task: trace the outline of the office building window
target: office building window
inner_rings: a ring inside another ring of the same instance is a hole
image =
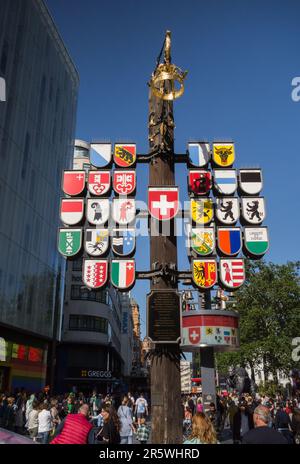
[[[74,153],[74,158],[88,158],[89,156],[89,150],[83,147],[75,146]]]
[[[0,72],[4,75],[5,75],[7,67],[9,45],[7,40],[4,40],[3,45],[1,57],[0,64]]]
[[[81,285],[71,285],[71,299],[74,300],[82,300],[93,301],[101,303],[106,304],[107,300],[106,291],[91,291]]]
[[[3,191],[3,187],[0,183],[0,197],[4,204]],[[1,219],[2,211],[2,207],[0,210],[0,225],[1,223]]]
[[[42,123],[43,111],[45,107],[45,99],[46,83],[46,79],[45,75],[43,75],[41,83],[40,92],[39,103],[37,120],[36,137],[36,146],[38,146],[38,144],[40,137],[40,132],[42,127]]]
[[[82,271],[82,268],[83,260],[81,257],[80,259],[74,260],[72,263],[72,267],[73,271]]]
[[[108,333],[108,322],[105,318],[94,316],[72,315],[70,315],[69,320],[69,330],[76,331],[85,331],[98,332],[106,334]]]
[[[25,143],[23,157],[22,165],[21,174],[22,179],[25,179],[27,166],[28,164],[29,153],[30,141],[30,136],[28,132],[27,131],[25,139]]]
[[[33,168],[31,171],[31,175],[29,191],[29,199],[31,203],[34,201],[35,187],[35,181],[36,177],[35,175],[35,171]]]

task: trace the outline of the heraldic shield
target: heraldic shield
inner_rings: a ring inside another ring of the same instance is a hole
[[[239,258],[233,259],[227,259],[221,258],[219,267],[220,275],[220,281],[226,289],[236,289],[240,287],[244,283],[245,279],[245,273],[244,260]]]
[[[191,231],[191,242],[190,240],[192,250],[194,250],[198,255],[203,256],[209,255],[213,253],[215,249],[215,232],[214,227],[209,227],[203,228],[192,228]]]
[[[189,173],[189,191],[194,194],[197,195],[208,195],[210,190],[212,186],[212,178],[211,173],[210,171],[202,170],[190,170]]]
[[[122,225],[126,225],[132,223],[135,219],[136,211],[135,200],[128,198],[113,198],[112,212],[113,220],[118,224]]]
[[[217,231],[218,243],[218,247],[220,252],[225,255],[232,256],[237,255],[240,251],[242,246],[241,233],[241,229],[238,227],[218,227]]]
[[[132,259],[128,260],[124,259],[111,259],[111,281],[114,286],[120,290],[127,290],[132,287],[135,281],[135,261]]]
[[[160,221],[166,220],[170,220],[174,218],[178,212],[179,208],[179,191],[178,187],[149,187],[148,192],[148,207],[150,215],[156,219]]]
[[[97,170],[99,171],[89,171],[88,178],[88,186],[89,192],[93,195],[98,196],[102,196],[109,192],[111,185],[111,180],[110,171],[101,171]]]
[[[61,202],[60,216],[61,220],[64,224],[72,226],[77,224],[82,221],[84,213],[84,198],[72,198],[70,199],[62,199]]]
[[[71,196],[77,196],[81,194],[84,190],[85,188],[85,171],[79,170],[75,170],[71,171],[63,171],[63,174],[62,189],[65,194]]]
[[[216,169],[213,174],[214,182],[214,188],[217,195],[233,195],[237,189],[237,175],[235,169]]]
[[[235,224],[239,220],[240,214],[240,209],[239,202],[238,198],[234,197],[224,197],[220,198],[216,198],[216,216],[219,222],[223,224],[228,224],[226,225]]]
[[[108,166],[111,162],[112,158],[112,147],[111,143],[92,143],[90,146],[90,161],[91,165],[97,168],[100,168]]]
[[[136,171],[134,170],[115,170],[113,174],[113,188],[115,192],[119,195],[129,195],[133,193],[135,191],[136,187]]]
[[[241,197],[242,207],[242,218],[246,222],[254,225],[261,224],[264,220],[266,216],[265,206],[265,202],[263,197]]]
[[[189,343],[192,345],[197,345],[200,343],[201,337],[201,328],[199,327],[190,327],[188,330],[188,335]]]
[[[108,229],[86,229],[84,246],[85,250],[89,255],[94,256],[100,256],[106,253],[108,249],[109,243],[109,233]]]
[[[208,198],[202,198],[200,199],[192,199],[191,202],[190,206],[191,210],[191,216],[194,223],[203,225],[208,224],[212,221],[214,212],[212,199]]]
[[[102,260],[88,259],[83,260],[83,281],[86,286],[92,289],[97,289],[103,287],[107,283],[108,273],[108,261],[103,259]]]
[[[217,281],[217,263],[215,259],[193,259],[192,262],[192,275],[194,283],[200,288],[204,289],[208,289],[212,287]]]
[[[103,199],[93,198],[88,198],[87,201],[87,219],[90,224],[97,225],[103,225],[108,221],[110,212],[110,206],[109,199],[107,198]]]
[[[130,255],[134,252],[135,248],[135,229],[113,229],[112,246],[113,251],[116,255],[121,256],[126,256]]]
[[[235,160],[235,153],[234,144],[232,143],[225,143],[219,142],[221,143],[214,143],[213,146],[213,161],[217,166],[224,167],[228,167],[232,166]]]
[[[209,143],[203,142],[191,142],[189,143],[188,144],[188,153],[189,161],[190,165],[197,167],[204,167],[209,163],[211,155],[210,154],[210,147]]]
[[[58,249],[61,254],[66,257],[71,257],[76,255],[81,250],[82,244],[82,228],[76,229],[65,229],[61,228],[59,230],[58,245]]]
[[[245,227],[244,232],[244,252],[247,256],[254,257],[256,256],[260,257],[264,255],[268,250],[269,246],[268,229],[267,227]]]
[[[117,166],[124,168],[129,167],[134,165],[136,161],[136,144],[115,144],[114,155],[114,161]]]
[[[262,173],[261,169],[239,169],[239,186],[242,193],[248,195],[257,195],[261,192],[263,185]]]

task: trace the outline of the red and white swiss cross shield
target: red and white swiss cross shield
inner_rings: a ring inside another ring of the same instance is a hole
[[[151,216],[160,221],[165,220],[169,220],[174,218],[178,212],[179,208],[179,192],[178,187],[149,187],[148,192],[148,208]]]
[[[191,327],[193,328],[189,328],[189,341],[192,345],[196,345],[199,344],[201,337],[200,327]]]
[[[129,195],[134,192],[134,191],[136,187],[136,174],[135,170],[115,170],[113,176],[113,187],[115,192],[120,195]]]
[[[97,196],[101,196],[105,194],[109,191],[111,183],[110,171],[91,171],[93,170],[89,171],[88,180],[88,188],[90,193]]]
[[[62,188],[63,192],[67,195],[71,196],[75,196],[80,195],[83,191],[85,187],[85,171],[75,170],[71,171],[63,171]]]

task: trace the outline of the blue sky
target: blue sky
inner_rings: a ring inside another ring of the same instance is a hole
[[[139,153],[147,152],[148,82],[167,29],[172,30],[172,61],[188,72],[184,96],[175,102],[176,141],[174,150],[179,153],[185,152],[188,140],[205,138],[209,140],[229,138],[235,141],[236,151],[235,167],[261,167],[263,171],[267,216],[265,223],[269,228],[271,247],[266,259],[278,263],[299,259],[299,208],[297,198],[299,194],[300,104],[291,99],[293,77],[300,76],[299,44],[300,38],[300,2],[296,0],[234,0],[186,1],[100,0],[45,0],[80,74],[80,85],[76,137],[86,140],[136,141]],[[149,288],[147,283],[142,281],[137,283],[132,292],[142,308],[143,336],[145,333],[145,296]],[[139,271],[149,267],[147,242],[145,238],[138,241],[136,258]],[[137,198],[146,200],[147,165],[138,165],[138,181]],[[176,178],[181,190],[181,200],[186,198],[186,168],[180,164],[177,168]],[[179,252],[179,266],[185,269],[189,266],[184,252]]]

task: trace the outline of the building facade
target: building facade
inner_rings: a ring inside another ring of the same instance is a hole
[[[133,325],[131,313],[129,294],[120,292],[110,285],[105,289],[94,291],[84,286],[82,282],[82,262],[86,255],[84,251],[82,256],[74,260],[68,260],[65,283],[64,307],[61,342],[58,347],[57,355],[56,382],[56,391],[61,392],[73,390],[86,392],[90,392],[94,389],[102,393],[121,391],[126,391],[131,371],[133,344]],[[73,170],[85,170],[96,169],[90,165],[89,156],[90,144],[82,140],[76,140],[74,149]]]
[[[141,350],[142,352],[141,336],[140,313],[139,306],[135,299],[131,298],[130,301],[132,314],[133,324],[133,354],[132,365],[133,371],[138,370],[141,366]]]
[[[192,388],[191,384],[192,372],[191,362],[185,360],[181,360],[180,363],[181,383],[181,392],[185,394],[190,394]]]
[[[37,391],[45,385],[48,365],[48,378],[51,377],[52,349],[60,329],[64,267],[64,263],[57,251],[57,232],[59,225],[59,205],[61,193],[61,169],[71,167],[72,159],[79,78],[75,67],[48,11],[43,0],[1,0],[0,15],[0,76],[6,82],[6,101],[0,101],[0,195],[1,199],[0,222],[0,335],[2,348],[5,344],[0,360],[0,390],[11,390],[18,388]]]

